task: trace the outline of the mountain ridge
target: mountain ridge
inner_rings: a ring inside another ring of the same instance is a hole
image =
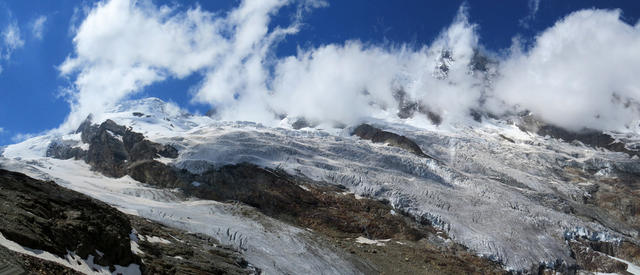
[[[220,122],[204,116],[190,115],[170,107],[158,107],[161,101],[152,99],[145,101],[129,102],[127,107],[102,116],[140,133],[151,142],[172,146],[179,152],[176,159],[159,158],[154,161],[199,175],[208,170],[245,162],[269,169],[281,170],[290,175],[343,186],[357,195],[387,201],[394,210],[404,212],[417,221],[425,221],[449,235],[451,239],[490,259],[501,263],[509,270],[533,270],[537,266],[559,270],[575,268],[576,263],[567,240],[581,240],[591,247],[605,247],[607,243],[625,245],[627,251],[638,245],[637,213],[632,210],[637,187],[632,181],[640,171],[640,167],[632,156],[588,147],[523,131],[505,120],[487,119],[479,124],[422,128],[379,121],[369,123],[388,132],[400,133],[420,146],[426,154],[439,160],[435,161],[415,156],[402,149],[373,143],[350,135],[355,126],[339,129],[306,129],[276,128],[248,122]],[[37,137],[17,145],[8,146],[4,153],[5,157],[21,163],[49,163],[54,166],[63,164],[44,157],[51,141],[63,141],[78,148],[92,146],[83,141],[80,132],[59,137]],[[638,263],[633,253],[612,249],[599,250]],[[612,204],[613,199],[623,199],[623,205]],[[501,218],[484,215],[497,212],[501,213]],[[64,177],[63,168],[57,175]],[[163,110],[157,114],[151,110]],[[502,232],[494,231],[501,226]]]

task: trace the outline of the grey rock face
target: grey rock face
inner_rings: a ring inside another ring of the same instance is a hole
[[[398,135],[390,132],[384,131],[367,124],[362,124],[355,129],[351,134],[358,136],[363,139],[370,140],[375,143],[386,143],[392,146],[404,149],[418,156],[432,158],[425,154],[415,142],[409,139],[404,136]]]
[[[118,265],[127,266],[133,263],[140,263],[139,258],[131,252],[129,235],[132,228],[126,216],[110,206],[81,194],[61,187],[52,182],[44,182],[33,179],[21,174],[0,169],[0,200],[4,203],[0,204],[0,211],[3,221],[0,225],[0,231],[6,238],[26,247],[48,251],[62,257],[69,251],[73,251],[78,255],[86,259],[90,254],[95,255],[97,250],[105,254],[94,261],[98,264],[108,266]]]
[[[186,182],[180,179],[174,169],[160,162],[153,160],[141,160],[143,161],[138,161],[131,164],[127,167],[126,172],[129,175],[134,179],[144,183],[150,184],[162,188],[177,188],[183,186]]]
[[[144,252],[141,256],[144,263],[144,274],[260,274],[260,270],[252,266],[236,251],[219,243],[210,237],[200,234],[187,233],[181,230],[173,229],[139,217],[129,216],[136,233],[140,250]],[[162,241],[152,241],[156,239]]]
[[[24,275],[28,274],[57,275],[81,275],[81,273],[61,265],[34,257],[14,252],[1,246],[0,247],[0,274],[5,275]]]
[[[25,175],[0,169],[0,213],[4,219],[0,226],[0,232],[6,238],[28,248],[46,251],[63,257],[70,251],[85,259],[90,255],[94,256],[94,262],[99,265],[113,267],[114,265],[127,266],[138,263],[143,274],[259,274],[260,270],[252,266],[236,251],[217,242],[209,237],[166,227],[141,218],[127,215],[103,203],[71,190],[66,189],[52,182],[45,182],[33,179]],[[80,274],[75,271],[61,265],[34,257],[10,251],[0,245],[0,274],[9,274]],[[131,241],[136,242],[142,252],[139,256],[132,253]]]
[[[430,110],[430,109],[420,102],[411,100],[404,90],[400,89],[395,91],[393,95],[395,99],[398,103],[398,110],[397,116],[402,119],[411,118],[417,113],[425,115],[434,125],[438,125],[442,123],[442,117],[438,114]]]
[[[615,152],[621,152],[629,154],[631,156],[640,156],[640,152],[626,148],[624,143],[617,141],[609,134],[591,129],[584,129],[581,131],[571,131],[544,122],[531,115],[527,115],[522,118],[518,126],[521,130],[535,133],[541,136],[549,136],[553,138],[560,139],[568,142],[577,141],[589,146],[606,149]]]
[[[72,145],[62,142],[52,142],[47,149],[46,154],[47,157],[51,157],[59,159],[84,159],[86,156],[86,151],[80,148],[76,147],[72,147]]]
[[[577,241],[570,241],[569,244],[573,252],[576,259],[577,264],[583,269],[588,271],[608,273],[616,273],[626,271],[628,266],[624,263],[615,260],[609,257],[605,254],[594,250],[589,247],[581,242]]]
[[[177,149],[169,145],[163,145],[146,140],[142,134],[134,132],[129,128],[119,125],[109,119],[100,125],[92,125],[89,118],[78,128],[77,133],[81,133],[81,137],[83,142],[90,144],[89,150],[85,152],[78,148],[72,148],[64,144],[52,143],[47,151],[47,155],[55,158],[66,159],[74,157],[77,159],[83,159],[96,170],[110,177],[121,177],[127,174],[127,169],[133,169],[138,171],[141,161],[148,161],[160,157],[175,158],[179,155]]]

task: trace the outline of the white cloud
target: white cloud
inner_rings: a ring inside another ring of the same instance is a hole
[[[503,102],[493,105],[520,106],[516,109],[528,109],[546,120],[562,126],[578,130],[584,127],[623,130],[640,116],[640,79],[637,75],[640,69],[640,25],[632,26],[620,21],[620,11],[584,10],[569,15],[541,34],[536,40],[532,49],[524,53],[516,51],[503,63],[500,71],[502,76],[496,83],[494,98]]]
[[[416,49],[405,46],[390,48],[367,46],[358,41],[351,41],[341,45],[329,45],[300,52],[297,56],[280,60],[276,65],[271,95],[263,100],[272,104],[271,109],[297,117],[303,117],[313,120],[352,123],[362,118],[380,113],[380,109],[385,109],[392,114],[398,113],[398,105],[393,96],[395,90],[402,88],[408,96],[435,111],[446,114],[446,118],[453,118],[459,115],[466,115],[465,111],[479,99],[481,90],[473,86],[480,83],[478,78],[468,73],[467,67],[479,40],[474,32],[475,26],[468,23],[466,15],[462,9],[451,26],[443,31],[439,38],[431,45]],[[451,51],[454,62],[449,65],[448,79],[437,79],[432,76],[440,71],[438,63],[443,51]],[[242,111],[245,115],[249,111]]]
[[[326,4],[316,1],[301,1],[290,25],[270,28],[271,18],[284,6],[293,4],[290,0],[245,0],[236,8],[224,14],[207,12],[196,6],[183,12],[174,6],[156,6],[150,1],[111,0],[99,3],[91,9],[77,29],[74,39],[75,51],[59,68],[62,74],[74,80],[71,90],[72,113],[63,127],[73,128],[90,113],[96,113],[153,83],[170,78],[181,78],[194,74],[202,74],[202,82],[191,90],[194,102],[204,102],[216,107],[221,119],[248,120],[270,123],[277,123],[276,114],[286,114],[291,117],[301,117],[320,122],[354,122],[365,117],[390,117],[398,113],[398,103],[393,93],[402,88],[406,96],[442,116],[445,122],[469,119],[469,109],[489,110],[495,113],[524,110],[532,111],[548,121],[572,129],[590,128],[622,130],[640,115],[640,80],[635,76],[640,70],[640,27],[628,25],[619,19],[620,11],[589,10],[573,13],[539,35],[530,50],[522,50],[515,41],[512,54],[498,59],[501,65],[487,74],[500,76],[487,82],[488,75],[469,69],[475,54],[481,47],[475,24],[468,23],[466,7],[462,7],[453,22],[431,44],[418,47],[404,45],[380,46],[354,41],[300,49],[295,56],[277,58],[273,50],[283,38],[299,31],[303,12]],[[532,1],[532,11],[537,11],[540,1]]]
[[[40,40],[42,39],[46,21],[47,21],[47,17],[43,15],[44,16],[40,16],[33,21],[31,25],[32,34],[36,39]]]
[[[519,22],[521,26],[528,28],[529,26],[530,21],[534,20],[538,12],[541,0],[529,0],[528,2],[528,6],[529,12],[526,17],[522,18]]]
[[[0,127],[0,133],[1,135],[4,131],[4,128]]]
[[[72,115],[68,117],[67,125],[75,125],[90,112],[97,112],[153,83],[170,77],[183,78],[195,72],[208,72],[202,86],[232,91],[264,81],[243,65],[256,62],[269,53],[269,48],[283,36],[297,31],[296,23],[287,28],[266,29],[271,17],[279,8],[291,2],[286,0],[255,0],[242,2],[239,7],[223,16],[204,11],[198,6],[182,12],[171,6],[156,6],[150,1],[113,0],[99,3],[88,13],[86,18],[80,25],[74,38],[75,54],[71,56],[59,67],[61,74],[75,78],[72,96]],[[197,100],[226,100],[227,96],[219,94]],[[318,1],[308,1],[312,5],[317,5]],[[241,79],[238,74],[247,74]]]
[[[11,138],[12,142],[17,143],[19,143],[23,141],[34,137],[38,135],[36,134],[30,134],[18,133]]]
[[[20,29],[16,21],[12,21],[4,28],[1,34],[3,46],[2,53],[2,58],[6,60],[10,59],[13,52],[18,49],[24,46],[24,40],[21,38]]]
[[[0,62],[8,62],[11,58],[15,50],[19,49],[24,46],[24,41],[21,37],[20,30],[16,20],[10,20],[10,22],[4,27],[0,33]],[[3,67],[0,63],[0,75],[3,71]],[[8,17],[11,18],[12,17],[11,13],[8,13]]]

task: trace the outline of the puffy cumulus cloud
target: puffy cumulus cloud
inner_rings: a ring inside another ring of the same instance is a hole
[[[73,40],[75,47],[75,55],[69,57],[59,67],[61,74],[74,77],[73,86],[68,92],[72,101],[72,112],[65,124],[76,125],[89,113],[98,113],[127,96],[140,90],[147,85],[171,77],[183,77],[210,64],[228,47],[226,41],[218,31],[222,28],[221,22],[214,19],[213,14],[203,11],[198,7],[179,13],[167,6],[156,7],[149,1],[114,0],[107,2],[100,2],[89,12],[85,20],[81,23]]]
[[[42,39],[46,21],[47,21],[47,16],[42,15],[42,16],[37,17],[31,24],[31,29],[33,37],[39,40],[41,40]]]
[[[220,92],[196,93],[195,100],[204,101],[227,102],[235,92],[264,86],[264,72],[260,63],[269,52],[270,47],[283,36],[297,31],[297,24],[282,28],[268,29],[270,18],[283,6],[292,3],[287,0],[246,0],[227,14],[216,14],[203,10],[197,6],[182,12],[173,6],[156,6],[151,1],[112,0],[100,2],[91,9],[82,23],[75,29],[76,33],[74,39],[75,53],[59,66],[60,73],[73,79],[73,86],[67,90],[73,110],[62,128],[76,126],[88,113],[97,113],[151,84],[171,77],[182,78],[194,73],[202,73],[206,75],[200,90],[214,90]],[[325,2],[312,0],[299,3],[299,10],[320,6]]]
[[[476,26],[469,24],[464,8],[461,9],[453,24],[442,32],[432,45],[416,49],[404,45],[396,47],[384,47],[365,45],[358,41],[350,41],[340,45],[328,45],[307,50],[300,50],[297,56],[282,59],[277,63],[269,96],[264,100],[271,104],[269,109],[295,117],[302,117],[315,121],[351,123],[368,116],[374,116],[382,110],[387,114],[395,115],[399,110],[399,103],[394,95],[401,91],[411,100],[423,105],[447,118],[466,116],[466,112],[472,105],[476,105],[482,91],[478,85],[482,80],[470,73],[468,65],[478,45],[478,38],[474,30]]]
[[[640,112],[640,50],[640,25],[632,26],[620,20],[620,10],[582,10],[569,15],[538,36],[532,48],[524,52],[516,47],[508,58],[502,62],[500,70],[501,77],[496,80],[492,103],[490,109],[496,110],[505,109],[528,110],[548,121],[557,125],[576,130],[584,128],[604,129],[625,131],[628,125],[639,118]]]

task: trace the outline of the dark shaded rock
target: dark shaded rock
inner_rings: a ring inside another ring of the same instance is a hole
[[[447,49],[442,49],[436,65],[436,67],[434,71],[434,76],[438,79],[443,80],[448,78],[449,70],[450,72],[449,64],[455,61],[453,58],[453,54],[451,50]]]
[[[0,214],[3,218],[0,228],[0,232],[8,239],[32,249],[44,250],[62,257],[69,251],[73,251],[81,257],[86,259],[90,255],[96,256],[96,263],[105,266],[139,264],[139,260],[131,251],[129,235],[132,229],[127,217],[113,208],[101,202],[92,199],[84,195],[61,187],[52,182],[45,182],[33,179],[25,175],[0,169]],[[105,254],[101,257],[97,255],[96,250]]]
[[[39,274],[40,275],[81,275],[81,273],[56,263],[44,260],[34,257],[14,252],[4,247],[0,246],[0,274],[5,275]]]
[[[470,112],[471,117],[477,122],[482,122],[482,113],[480,111],[473,109],[471,109]]]
[[[440,125],[442,122],[442,117],[438,114],[427,109],[421,105],[420,107],[419,105],[419,110],[421,113],[426,114],[427,118],[435,125]]]
[[[176,188],[181,187],[185,183],[179,179],[174,169],[160,162],[153,160],[143,160],[130,164],[127,168],[126,172],[134,179],[141,182],[157,186],[163,188]]]
[[[48,147],[46,152],[46,156],[59,159],[64,159],[64,160],[73,158],[76,159],[84,159],[87,152],[77,147],[73,147],[70,145],[60,142],[52,142]]]
[[[143,117],[144,115],[143,113],[139,112],[133,112],[132,115],[138,117]]]
[[[505,140],[511,143],[515,143],[515,141],[514,140],[510,138],[505,136],[506,135],[500,134],[499,135],[500,137]]]
[[[495,66],[499,63],[497,61],[491,58],[481,51],[482,50],[475,49],[472,57],[469,63],[469,68],[471,71],[485,73],[485,74],[490,73],[491,66]]]
[[[84,135],[86,134],[85,133],[89,134],[93,129],[97,129],[97,126],[92,125],[92,119],[93,119],[92,115],[88,115],[86,119],[82,122],[75,132],[76,134],[78,133],[82,133],[82,141],[86,143],[89,141],[89,137]]]
[[[197,175],[191,175],[192,179],[184,188],[187,194],[202,198],[220,201],[239,201],[259,209],[266,214],[272,216],[277,216],[281,214],[286,214],[297,216],[302,209],[313,206],[316,202],[312,196],[284,175],[274,171],[264,169],[251,164],[243,163],[236,165],[229,165]],[[191,185],[192,181],[203,183],[198,187]]]
[[[238,201],[254,207],[266,215],[293,223],[303,227],[315,228],[336,235],[353,237],[359,235],[364,235],[373,238],[382,239],[400,236],[405,239],[417,240],[425,236],[427,231],[431,232],[432,228],[424,229],[416,229],[410,219],[402,215],[395,216],[391,214],[392,207],[380,201],[365,199],[356,199],[353,194],[343,194],[344,190],[327,184],[308,182],[304,179],[291,176],[281,171],[262,168],[251,164],[244,163],[236,165],[229,165],[198,175],[191,175],[191,180],[200,183],[196,186],[189,183],[183,187],[187,194],[201,198],[222,201]],[[302,184],[307,187],[301,189]]]
[[[627,149],[624,143],[619,142],[609,135],[600,131],[589,129],[584,129],[580,131],[572,131],[556,126],[542,122],[531,115],[525,115],[518,126],[521,130],[535,133],[541,136],[549,136],[553,138],[560,139],[568,142],[577,141],[589,146],[601,148],[616,152],[621,152],[629,154],[631,156],[635,155],[640,156],[640,152]]]
[[[212,118],[216,116],[217,114],[217,109],[213,108],[212,108],[208,110],[205,115]]]
[[[581,239],[580,242],[588,246],[592,249],[596,251],[622,259],[626,260],[636,265],[640,264],[640,246],[628,241],[614,242],[593,241],[589,240]]]
[[[85,161],[92,166],[92,168],[110,177],[121,177],[127,174],[128,165],[141,161],[152,160],[160,156],[170,158],[175,158],[179,155],[177,149],[169,145],[163,145],[146,140],[142,134],[134,132],[129,128],[117,124],[111,120],[107,120],[99,126],[92,125],[90,126],[84,125],[82,128],[82,138],[87,140],[90,145],[89,149],[86,154]]]
[[[310,123],[304,118],[299,118],[293,123],[292,124],[292,128],[296,130],[302,129],[303,128],[312,127],[314,126]]]
[[[626,271],[628,265],[622,262],[617,261],[600,252],[596,251],[579,241],[570,241],[569,244],[575,258],[578,266],[582,269],[593,272],[614,273]]]
[[[394,91],[393,95],[394,99],[398,102],[398,117],[402,119],[413,117],[418,108],[418,104],[410,100],[403,89],[399,89]]]
[[[89,142],[90,146],[86,158],[86,162],[92,166],[96,170],[110,177],[121,177],[125,175],[124,168],[124,164],[129,158],[128,152],[123,142],[115,136],[118,135],[122,136],[124,131],[113,127],[116,124],[109,120],[100,126],[93,136],[91,136]]]
[[[143,274],[259,274],[260,270],[252,266],[236,251],[219,243],[211,237],[205,235],[189,233],[175,229],[138,217],[130,216],[131,222],[137,233],[139,248],[145,253],[140,256],[145,264]],[[164,239],[170,243],[151,242],[146,238],[151,236]]]
[[[393,92],[394,99],[398,102],[398,110],[397,116],[402,119],[410,118],[414,116],[416,112],[427,116],[427,117],[433,124],[437,125],[441,124],[442,120],[441,116],[431,110],[420,102],[412,101],[403,89],[399,89]]]
[[[355,129],[351,134],[358,136],[363,139],[371,141],[375,143],[385,143],[391,146],[401,148],[421,157],[425,157],[432,158],[425,154],[416,143],[409,139],[404,136],[399,135],[390,132],[384,131],[367,124],[362,124]]]

